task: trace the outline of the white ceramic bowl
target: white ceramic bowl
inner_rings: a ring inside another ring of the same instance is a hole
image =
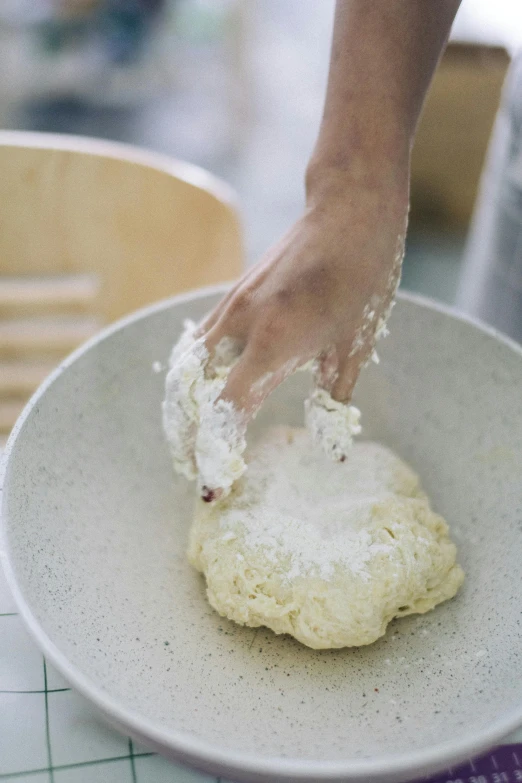
[[[218,617],[207,605],[202,578],[189,567],[184,556],[194,487],[173,476],[159,421],[164,377],[152,371],[153,361],[165,361],[186,317],[199,318],[218,300],[221,290],[180,297],[132,316],[104,333],[67,360],[36,394],[21,417],[7,446],[3,507],[2,560],[21,613],[41,648],[68,680],[95,703],[112,723],[169,756],[218,774],[243,780],[400,781],[433,771],[486,749],[522,724],[522,351],[516,345],[422,300],[402,295],[391,319],[391,336],[380,345],[381,364],[364,372],[356,399],[363,412],[364,435],[388,443],[416,468],[437,509],[450,521],[468,579],[458,597],[427,615],[395,622],[384,639],[367,648],[318,653],[265,630],[244,629]],[[295,377],[269,400],[256,426],[275,421],[301,422],[306,378]]]

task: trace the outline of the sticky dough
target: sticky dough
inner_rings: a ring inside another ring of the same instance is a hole
[[[206,576],[208,600],[222,616],[251,627],[266,626],[279,634],[286,632],[313,649],[368,645],[383,635],[391,619],[413,613],[423,613],[455,595],[464,578],[445,520],[433,512],[414,472],[386,447],[373,443],[356,443],[343,463],[333,463],[313,445],[305,429],[273,428],[247,455],[248,471],[238,480],[228,497],[210,506],[198,499],[190,538],[189,561]]]

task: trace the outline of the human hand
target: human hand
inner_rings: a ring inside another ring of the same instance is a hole
[[[194,332],[186,332],[171,358],[171,371],[167,377],[164,422],[176,469],[189,478],[198,478],[203,498],[210,501],[220,497],[244,471],[245,428],[272,390],[291,373],[314,361],[316,390],[307,404],[307,423],[313,435],[333,459],[344,460],[353,434],[359,431],[357,410],[348,406],[359,371],[373,353],[376,340],[384,326],[400,276],[407,211],[407,190],[394,183],[376,188],[337,180],[316,199],[311,197],[305,214],[260,263],[247,273]]]
[[[211,356],[224,337],[235,339],[242,353],[229,375],[222,396],[231,401],[247,422],[257,411],[267,396],[291,373],[313,359],[317,360],[316,382],[336,400],[349,403],[360,370],[371,356],[379,330],[383,327],[399,281],[406,226],[408,197],[407,178],[403,177],[378,188],[343,181],[340,177],[318,200],[313,199],[303,216],[282,239],[234,287],[202,324],[199,331]]]

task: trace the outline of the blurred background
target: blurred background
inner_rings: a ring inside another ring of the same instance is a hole
[[[238,192],[249,262],[255,260],[298,216],[303,204],[303,172],[317,132],[326,82],[334,0],[1,0],[0,13],[0,127],[90,135],[137,144],[197,163],[229,181]],[[463,247],[486,149],[510,56],[522,42],[522,11],[518,0],[464,0],[453,31],[452,39],[432,87],[420,129],[413,162],[411,226],[403,285],[449,302],[454,301]]]
[[[242,232],[248,263],[253,263],[300,215],[304,201],[303,175],[318,131],[328,70],[334,0],[0,0],[0,128],[83,135],[124,142],[198,164],[229,182],[236,191],[243,231],[228,204],[226,189],[194,190],[193,174],[176,176],[105,158],[55,150],[33,153],[24,140],[21,148],[0,146],[0,448],[32,391],[64,356],[107,322],[160,297],[236,277],[243,266]],[[480,316],[522,340],[519,215],[522,192],[522,153],[512,161],[512,172],[500,171],[506,192],[490,197],[503,208],[500,225],[505,255],[498,277],[481,286],[489,251],[482,231],[473,231],[473,247],[464,265],[466,239],[489,141],[509,63],[522,43],[522,3],[518,0],[463,0],[448,46],[428,96],[413,155],[410,227],[402,280],[403,287],[467,309],[483,288],[490,312]]]

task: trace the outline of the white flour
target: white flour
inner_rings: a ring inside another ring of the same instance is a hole
[[[374,541],[368,526],[374,504],[391,498],[396,484],[396,458],[382,447],[372,444],[359,444],[344,464],[333,465],[329,460],[312,450],[309,438],[304,431],[293,431],[282,428],[273,431],[267,443],[255,450],[239,489],[241,504],[224,502],[220,510],[220,523],[224,541],[232,540],[241,529],[246,549],[261,550],[271,562],[290,561],[284,579],[288,581],[312,572],[324,579],[331,579],[336,564],[366,578],[365,567],[373,555],[390,552],[390,546]]]
[[[174,348],[169,361],[170,369],[166,379],[166,393],[163,405],[163,425],[170,447],[175,469],[189,479],[198,479],[199,491],[210,500],[214,497],[213,492],[221,488],[226,495],[235,480],[241,476],[245,469],[245,464],[242,456],[246,446],[245,427],[231,402],[219,399],[225,386],[228,374],[239,357],[232,341],[223,341],[218,348],[214,362],[210,363],[207,349],[201,339],[195,339],[196,324],[187,320],[184,333]]]
[[[360,412],[356,407],[335,401],[325,389],[316,389],[305,403],[305,423],[313,439],[332,460],[343,461],[352,445],[353,436],[361,433],[360,418]]]

